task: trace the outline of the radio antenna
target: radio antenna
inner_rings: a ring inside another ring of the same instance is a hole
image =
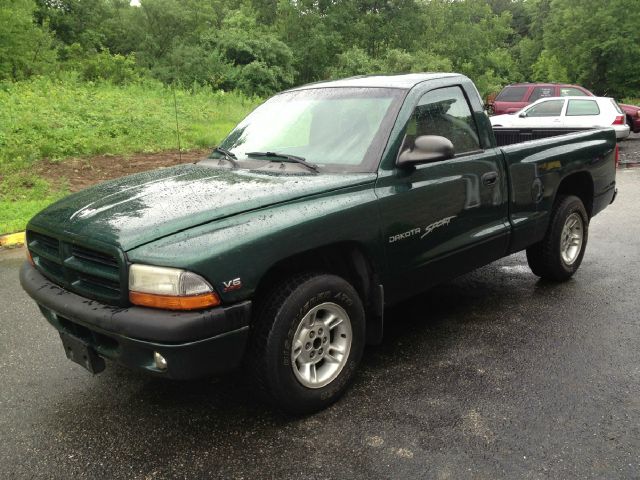
[[[182,163],[181,154],[181,146],[179,128],[178,118],[177,101],[175,90],[175,87],[172,83],[172,89],[174,102],[174,106],[176,125],[176,131],[178,147],[179,159],[180,163]]]

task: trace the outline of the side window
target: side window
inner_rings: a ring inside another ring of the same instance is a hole
[[[543,87],[535,87],[532,92],[529,98],[529,102],[532,103],[541,98],[550,97],[554,96],[554,86],[545,86]]]
[[[543,117],[560,116],[564,104],[564,100],[548,100],[540,103],[526,110],[526,117]]]
[[[560,94],[558,94],[562,97],[567,96],[589,96],[582,90],[577,88],[571,87],[561,87],[560,90]]]
[[[529,87],[515,86],[508,86],[503,89],[498,95],[494,101],[514,102],[518,102],[523,101],[525,95]]]
[[[456,154],[479,150],[481,149],[476,126],[471,110],[461,88],[457,86],[438,89],[426,93],[420,100],[408,122],[404,141],[402,149],[412,148],[416,137],[426,135],[433,135],[446,137],[453,143]]]
[[[596,102],[592,100],[569,100],[566,113],[567,116],[597,115],[600,115],[600,110]]]

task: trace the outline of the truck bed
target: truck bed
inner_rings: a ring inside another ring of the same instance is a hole
[[[524,128],[502,127],[494,127],[493,129],[496,140],[497,146],[503,146],[526,142],[546,138],[559,136],[582,131],[593,130],[593,128]]]
[[[517,251],[540,239],[546,230],[549,215],[553,208],[553,201],[562,178],[571,173],[582,172],[593,198],[593,204],[585,206],[592,217],[609,204],[614,193],[615,185],[615,157],[616,139],[614,130],[609,128],[559,129],[532,129],[496,128],[494,131],[503,154],[508,177],[510,181],[510,194],[509,213],[513,228],[512,243],[512,251]]]

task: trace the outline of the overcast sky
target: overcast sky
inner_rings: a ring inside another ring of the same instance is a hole
[[[131,0],[130,3],[130,5],[135,6],[140,6],[140,0]]]

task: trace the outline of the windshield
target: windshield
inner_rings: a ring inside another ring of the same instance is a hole
[[[351,171],[363,172],[375,170],[405,91],[385,88],[320,88],[286,92],[271,98],[252,112],[230,133],[220,146],[233,154],[242,167],[243,160],[254,159],[250,152],[274,152],[280,154],[298,156],[326,171],[334,172]],[[274,156],[273,161],[283,160]]]

